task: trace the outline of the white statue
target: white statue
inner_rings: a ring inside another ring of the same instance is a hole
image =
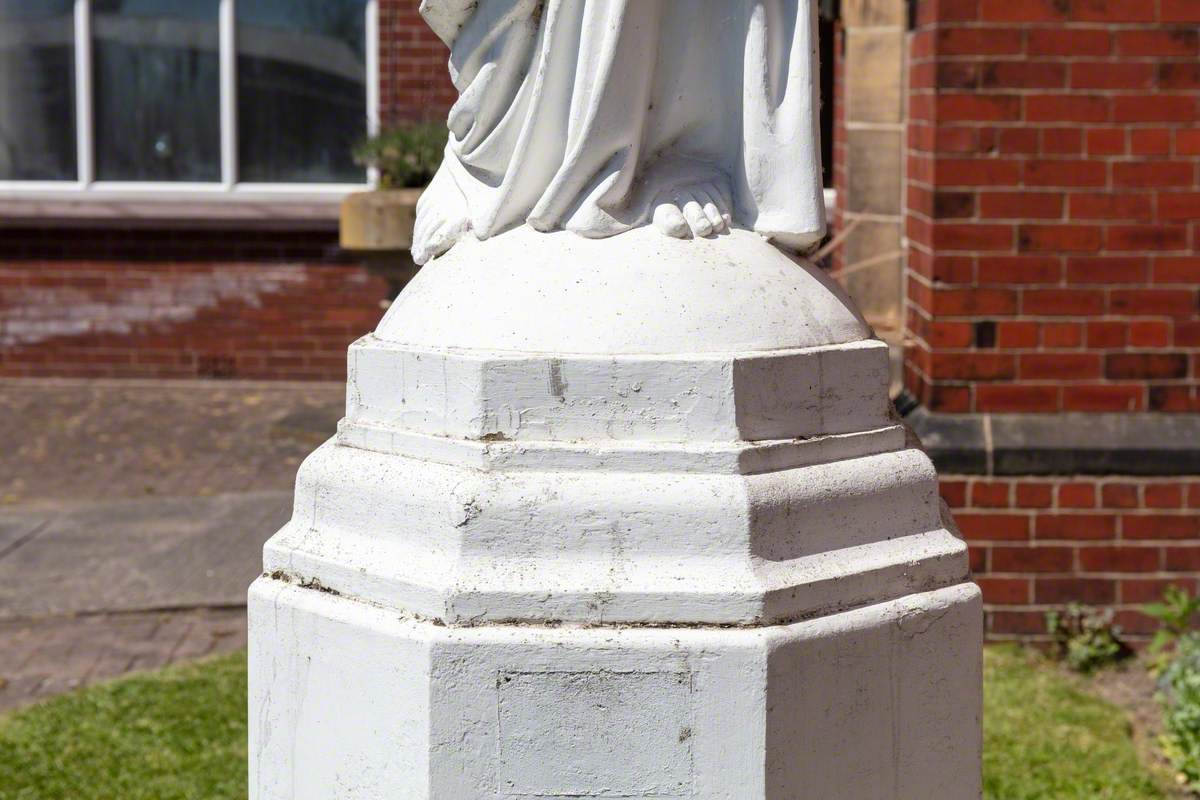
[[[483,240],[526,223],[540,231],[566,229],[590,238],[606,237],[652,223],[667,235],[683,238],[711,236],[735,227],[753,230],[797,251],[809,248],[824,235],[818,112],[818,66],[815,0],[423,0],[420,13],[452,50],[449,68],[461,96],[449,114],[450,137],[443,165],[420,201],[413,250],[416,263],[428,262],[468,234]]]
[[[812,0],[426,0],[421,10],[453,50],[452,65],[462,96],[451,115],[447,160],[421,202],[416,258],[427,261],[371,333],[349,347],[346,417],[298,472],[293,518],[264,547],[263,569],[249,593],[249,800],[524,800],[560,798],[656,798],[660,800],[980,800],[982,595],[970,578],[969,552],[939,498],[934,465],[899,421],[889,399],[890,352],[827,273],[767,240],[804,248],[823,229],[815,109]]]

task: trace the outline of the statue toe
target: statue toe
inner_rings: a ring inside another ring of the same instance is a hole
[[[713,225],[705,213],[699,201],[693,199],[685,203],[683,209],[683,215],[693,235],[697,237],[705,237],[713,234]]]
[[[688,238],[691,233],[691,229],[679,208],[671,203],[662,203],[656,207],[653,217],[654,224],[664,234],[677,238]]]

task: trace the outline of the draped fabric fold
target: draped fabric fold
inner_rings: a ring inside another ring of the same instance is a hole
[[[423,264],[465,235],[487,238],[524,223],[544,232],[564,228],[587,237],[607,237],[651,222],[662,203],[684,205],[692,199],[715,206],[735,226],[753,229],[798,249],[819,240],[824,232],[817,98],[816,10],[814,0],[424,0],[420,11],[451,48],[450,70],[461,96],[449,114],[450,136],[443,165],[420,203],[413,255]]]

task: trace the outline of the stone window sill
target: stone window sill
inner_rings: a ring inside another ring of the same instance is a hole
[[[238,228],[284,230],[337,230],[340,200],[352,189],[313,192],[298,188],[295,192],[272,191],[173,193],[141,191],[36,192],[32,191],[0,191],[0,228],[56,227],[121,228]]]

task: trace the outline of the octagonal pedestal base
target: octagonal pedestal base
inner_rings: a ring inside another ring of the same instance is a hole
[[[979,797],[980,599],[974,584],[962,584],[794,624],[763,627],[551,627],[496,625],[456,628],[425,622],[373,605],[264,576],[250,590],[251,800],[427,800],[561,800],[587,798],[742,800],[869,799],[955,800]]]
[[[934,466],[897,421],[887,397],[888,353],[830,278],[746,231],[701,241],[671,240],[648,228],[600,241],[521,228],[484,242],[463,242],[421,270],[378,327],[350,348],[346,415],[336,436],[308,458],[298,474],[293,518],[264,548],[264,575],[250,591],[251,800],[561,800],[580,797],[673,800],[955,800],[979,797],[981,612],[964,544],[939,500]]]

